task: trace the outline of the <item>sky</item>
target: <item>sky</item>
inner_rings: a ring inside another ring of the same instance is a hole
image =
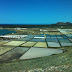
[[[72,22],[72,0],[0,0],[0,24],[51,24],[59,22]]]

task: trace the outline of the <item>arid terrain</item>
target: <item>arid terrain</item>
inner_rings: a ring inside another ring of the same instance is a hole
[[[72,72],[72,58],[71,60],[72,56],[72,29],[68,29],[52,28],[1,28],[3,29],[7,29],[11,31],[16,31],[16,33],[7,34],[2,36],[0,36],[0,72]],[[52,49],[58,49],[63,50],[63,52],[58,54],[52,53],[52,54],[48,56],[47,56],[44,52],[45,56],[38,54],[42,51],[41,50],[45,48],[46,50],[47,48]],[[29,53],[30,52],[32,48],[40,49],[40,52],[39,51],[35,52],[34,51],[31,56]],[[30,56],[25,58],[23,55],[25,54],[25,56]],[[37,54],[34,54],[34,58],[33,56],[33,53],[35,53]],[[29,57],[32,56],[31,58]]]

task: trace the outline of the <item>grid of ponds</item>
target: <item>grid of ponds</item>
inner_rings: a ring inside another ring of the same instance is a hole
[[[32,47],[35,46],[35,47],[45,47],[46,48],[46,47],[54,47],[55,48],[55,47],[62,47],[66,45],[66,46],[71,46],[72,41],[71,38],[69,38],[69,36],[71,37],[72,35],[49,35],[49,34],[45,34],[45,35],[44,34],[41,34],[41,35],[30,35],[23,38],[16,39],[15,41],[10,41],[10,42],[4,44],[4,45],[12,45],[12,46],[23,46],[23,47]],[[42,43],[42,42],[44,42]],[[63,45],[63,44],[65,44]],[[67,43],[68,43],[68,44]],[[36,44],[36,45],[35,45]],[[67,44],[67,45],[66,44]]]
[[[52,35],[46,34],[43,34],[39,35],[32,35],[34,36],[30,35],[22,38],[16,39],[14,41],[10,41],[2,42],[2,45],[4,46],[0,47],[0,61],[4,61],[3,60],[5,61],[7,60],[20,59],[28,59],[40,57],[48,56],[54,54],[62,53],[64,51],[60,49],[59,48],[61,48],[67,46],[72,46],[72,42],[71,35]],[[58,49],[52,49],[54,48],[58,48]]]

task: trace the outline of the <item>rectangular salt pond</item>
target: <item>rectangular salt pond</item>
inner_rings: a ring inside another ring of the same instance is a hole
[[[57,38],[46,38],[46,41],[49,42],[58,42]]]
[[[26,42],[27,41],[11,41],[5,44],[4,45],[16,46],[18,46]]]
[[[45,34],[47,36],[51,34]]]
[[[72,34],[67,34],[66,36],[70,37],[68,36],[70,36],[71,38]]]
[[[44,38],[44,35],[35,35],[34,38]]]
[[[45,34],[46,36],[46,38],[50,38],[51,36],[49,34]]]
[[[67,39],[58,39],[60,43],[68,43],[71,42]]]
[[[0,55],[14,48],[14,47],[7,46],[5,47],[1,46],[3,47],[0,47]]]
[[[30,41],[37,42],[45,42],[45,39],[39,38],[41,39],[36,38],[35,40],[35,38]]]
[[[45,38],[43,37],[33,37],[36,38]]]
[[[51,35],[51,38],[56,38],[56,35]]]
[[[16,59],[20,58],[20,56],[21,56],[30,48],[21,47],[17,47],[13,49],[4,54],[0,56],[0,61],[6,61]]]
[[[5,36],[0,36],[0,37],[7,38],[21,38],[26,36],[28,35],[3,35]]]
[[[22,59],[29,59],[36,58],[40,57],[49,56],[53,54],[57,54],[62,53],[64,52],[60,49],[53,49],[49,48],[51,49],[47,48],[35,48],[33,47],[31,48],[24,54],[19,58]]]
[[[47,46],[46,42],[39,42],[32,47],[42,47],[45,48],[43,47],[47,48]]]
[[[59,38],[64,38],[60,35],[56,35],[58,39]]]
[[[47,42],[49,48],[50,47],[61,47],[59,43],[57,42]]]
[[[70,34],[65,36],[69,37],[67,38],[72,38],[72,34]]]
[[[29,35],[24,38],[34,38],[34,36],[33,35]]]
[[[62,47],[65,46],[72,46],[72,43],[60,43]]]
[[[25,42],[27,43],[20,45],[23,46],[28,47],[32,47],[36,42]]]
[[[67,36],[63,35],[61,36],[65,39],[69,38]]]
[[[44,37],[44,34],[40,34],[43,35]]]
[[[29,41],[33,39],[31,38],[19,38],[21,39],[17,39],[17,41]]]

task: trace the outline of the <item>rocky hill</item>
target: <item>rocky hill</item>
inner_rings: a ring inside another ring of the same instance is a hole
[[[65,22],[58,22],[54,25],[72,25],[72,23],[68,22],[64,23]]]

